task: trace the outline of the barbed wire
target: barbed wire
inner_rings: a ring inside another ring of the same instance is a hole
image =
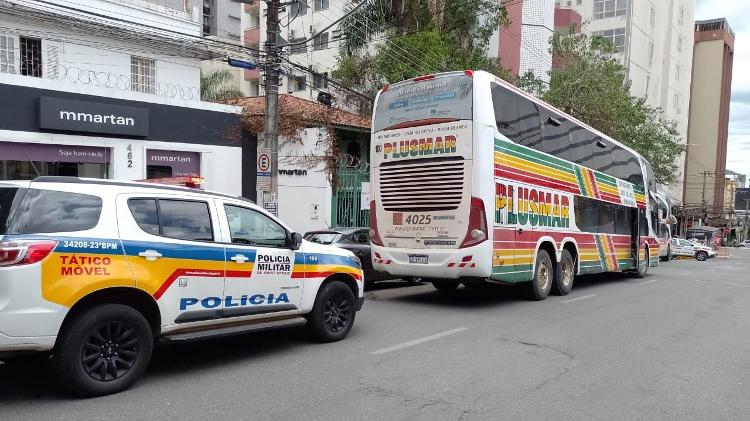
[[[151,84],[143,82],[143,77],[139,77],[137,82],[133,82],[131,75],[118,74],[106,71],[88,69],[76,66],[69,66],[62,64],[43,66],[31,66],[27,64],[19,67],[18,71],[11,73],[35,77],[40,74],[43,79],[66,81],[78,84],[127,91],[145,93],[170,98],[179,98],[185,100],[201,100],[200,88],[180,85],[172,83],[158,82]]]

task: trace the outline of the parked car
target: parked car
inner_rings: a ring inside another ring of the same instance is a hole
[[[181,343],[270,329],[305,325],[318,341],[329,342],[345,339],[364,300],[363,275],[359,259],[347,250],[308,242],[273,216],[244,198],[180,187],[68,177],[40,177],[32,181],[0,181],[0,357],[6,358],[22,352],[52,353],[52,366],[63,385],[79,395],[104,395],[124,390],[139,378],[148,367],[155,342]]]
[[[695,248],[695,255],[696,259],[700,261],[704,261],[710,258],[715,257],[717,253],[715,249],[711,247],[705,245],[696,239],[695,241],[691,241]]]
[[[305,233],[303,238],[307,241],[319,244],[330,245],[348,250],[355,254],[362,262],[364,274],[365,282],[370,283],[387,280],[400,279],[404,278],[379,271],[373,270],[369,233],[369,228],[363,227],[339,227],[328,230],[313,231]],[[418,278],[408,278],[404,280],[410,283],[419,283]]]

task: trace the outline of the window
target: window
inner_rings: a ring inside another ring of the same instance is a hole
[[[645,209],[639,209],[639,235],[642,236],[649,236],[648,221]]]
[[[650,26],[653,27],[655,26],[656,14],[655,10],[652,6],[650,9]]]
[[[632,235],[632,220],[631,213],[633,208],[611,203],[584,197],[576,196],[574,200],[574,208],[576,223],[579,229],[584,232],[607,234]]]
[[[623,52],[625,44],[625,28],[620,28],[616,29],[608,30],[594,32],[593,35],[599,37],[603,38],[609,41],[616,47],[618,52]]]
[[[306,0],[298,0],[291,4],[291,10],[290,8],[289,18],[292,19],[299,16],[306,16],[308,8]]]
[[[351,238],[354,243],[363,244],[369,244],[369,234],[368,230],[362,230],[352,233]]]
[[[673,97],[673,106],[675,114],[680,114],[681,112],[681,99],[679,93],[674,92]]]
[[[529,100],[516,94],[497,84],[492,84],[492,98],[497,128],[499,132],[515,143],[531,147],[538,146],[542,143],[541,124],[539,110],[536,104]]]
[[[214,241],[211,219],[207,202],[165,199],[161,199],[157,201],[161,236],[190,241]]]
[[[677,50],[681,52],[683,49],[683,41],[684,43],[682,36],[678,35],[677,46]]]
[[[15,50],[15,37],[10,36],[0,35],[0,73],[9,73],[14,74],[16,73]]]
[[[579,5],[583,4],[582,3],[582,0],[576,0],[576,4]]]
[[[326,31],[326,33],[322,33],[318,34],[315,35],[313,41],[313,50],[323,50],[328,48],[329,35]]]
[[[31,234],[82,231],[92,229],[98,224],[102,207],[102,199],[96,196],[48,190],[29,189],[14,214],[15,215],[8,227],[7,234]]]
[[[255,246],[276,247],[287,247],[287,231],[275,221],[261,213],[250,209],[229,205],[225,205],[225,209],[229,225],[232,244],[239,244]]]
[[[321,10],[325,10],[329,8],[329,0],[315,0],[314,3],[314,10],[317,11]]]
[[[292,91],[302,91],[306,90],[307,86],[306,80],[306,76],[289,76],[289,89]]]
[[[294,45],[290,45],[290,54],[294,54],[305,53],[307,50],[307,46],[303,43],[299,43],[301,44]],[[301,42],[305,40],[305,38],[294,38],[290,39],[290,44],[296,43],[297,42]]]
[[[154,235],[160,235],[159,222],[158,217],[157,204],[155,199],[129,199],[128,205],[132,215],[140,228],[146,233]]]
[[[42,77],[41,40],[32,38],[20,37],[20,74],[22,75],[36,77]]]
[[[328,245],[332,244],[338,240],[341,235],[337,233],[327,233],[314,233],[306,234],[304,238],[306,240],[315,243]]]
[[[628,0],[594,0],[594,19],[599,19],[617,16],[622,16],[626,14]]]
[[[0,236],[5,235],[9,224],[14,214],[25,195],[26,189],[4,187],[0,187]]]
[[[155,60],[141,57],[131,56],[131,91],[155,94],[156,92],[156,67]]]
[[[678,22],[680,25],[684,24],[686,11],[685,12],[685,8],[681,6],[680,8]]]
[[[313,87],[317,89],[322,88],[326,88],[327,86],[327,81],[328,73],[314,73],[313,76]]]
[[[675,64],[675,80],[678,81],[680,80],[680,76],[681,68],[679,64]]]

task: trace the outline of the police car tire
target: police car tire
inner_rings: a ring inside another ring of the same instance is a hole
[[[76,316],[60,335],[53,356],[53,366],[59,379],[64,387],[76,394],[84,396],[98,396],[112,394],[126,389],[139,379],[147,367],[150,360],[153,348],[153,337],[151,329],[148,323],[141,313],[130,307],[117,304],[107,304],[94,307]],[[138,339],[138,354],[131,366],[126,372],[116,379],[105,381],[95,380],[85,371],[82,361],[82,354],[84,346],[95,330],[104,324],[118,321],[134,331],[132,335]]]
[[[700,252],[696,253],[696,259],[699,261],[706,261],[708,258],[708,253],[704,251],[698,251]]]
[[[347,336],[353,325],[356,313],[356,299],[350,287],[340,281],[331,281],[322,287],[317,297],[313,308],[311,312],[308,316],[308,330],[314,340],[325,343],[338,341],[343,339]],[[337,331],[331,329],[325,320],[325,313],[332,310],[331,305],[337,306],[338,317],[344,316],[347,320],[343,327]],[[342,312],[341,307],[346,307]]]

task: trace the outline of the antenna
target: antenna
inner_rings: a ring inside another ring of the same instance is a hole
[[[25,150],[24,149],[24,154],[25,154],[29,162],[33,168],[36,173],[37,177],[39,177],[41,176],[40,172],[37,168],[34,163],[31,159],[27,151]]]

